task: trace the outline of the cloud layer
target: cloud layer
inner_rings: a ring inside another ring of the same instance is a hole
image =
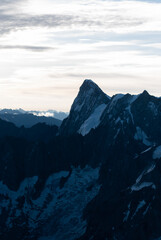
[[[2,0],[0,7],[0,85],[1,103],[0,107],[23,107],[27,109],[44,109],[51,108],[68,111],[71,104],[84,78],[92,78],[110,95],[120,92],[138,93],[146,88],[151,93],[159,96],[161,87],[160,78],[161,72],[160,68],[161,62],[161,46],[160,42],[161,36],[161,5],[160,1],[136,1],[92,0],[88,1],[82,0],[72,0],[68,1],[62,0],[45,0]]]

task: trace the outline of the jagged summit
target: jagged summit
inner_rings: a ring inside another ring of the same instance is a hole
[[[93,80],[89,79],[85,79],[82,85],[82,86],[85,85],[90,85],[93,86],[91,85],[96,86],[99,87],[97,85]]]
[[[153,96],[149,94],[147,90],[144,90],[142,93],[138,94],[137,100],[137,104],[142,104],[140,105],[148,104],[150,100],[151,100],[156,97],[153,97]]]
[[[91,91],[92,93],[92,89],[94,91],[102,91],[97,84],[93,82],[93,81],[89,79],[85,79],[83,83],[80,88],[80,92],[84,91],[82,92],[87,91]]]
[[[98,85],[91,80],[86,79],[81,86],[77,96],[72,105],[71,110],[80,111],[84,104],[89,104],[96,103],[94,104],[98,105],[107,101],[107,95],[100,89]]]
[[[139,94],[139,98],[141,99],[145,99],[151,97],[151,95],[147,92],[149,91],[145,90],[143,92]]]
[[[78,94],[73,103],[70,112],[69,116],[63,123],[61,127],[60,132],[62,132],[66,134],[71,134],[75,132],[81,132],[79,133],[85,132],[89,132],[89,129],[94,128],[95,128],[98,123],[101,116],[108,102],[110,101],[108,96],[99,88],[97,84],[92,81],[93,80],[85,79],[79,90]],[[94,115],[97,120],[96,122],[92,122],[94,118]],[[90,119],[90,123],[88,122],[87,124],[86,120],[87,120]],[[88,127],[88,131],[87,130]]]
[[[146,90],[145,89],[142,93],[142,94],[147,95],[149,95],[148,91]]]
[[[60,128],[60,134],[66,135],[70,135],[75,133],[79,133],[84,136],[89,133],[91,129],[94,129],[99,126],[104,126],[108,125],[112,126],[119,124],[129,125],[135,128],[136,123],[138,127],[142,121],[142,117],[144,120],[145,126],[141,126],[145,132],[150,131],[145,128],[149,124],[153,117],[160,112],[160,103],[157,98],[152,96],[145,90],[140,94],[136,95],[126,94],[117,94],[110,98],[102,91],[96,83],[89,79],[85,79],[79,90],[78,94],[73,103],[68,118],[64,120]]]
[[[85,79],[81,86],[80,87],[79,93],[78,93],[79,95],[83,93],[87,93],[89,92],[91,94],[98,93],[96,94],[103,93],[106,95],[95,82],[89,79]]]

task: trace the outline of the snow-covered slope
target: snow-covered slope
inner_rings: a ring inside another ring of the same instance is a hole
[[[38,198],[34,199],[33,194],[35,190],[35,186],[38,181],[38,177],[36,176],[24,179],[17,191],[13,191],[0,181],[0,195],[1,199],[0,208],[0,217],[3,217],[4,212],[6,212],[6,218],[5,225],[0,227],[0,234],[1,240],[5,233],[11,231],[13,235],[13,239],[16,239],[15,227],[19,229],[18,237],[23,236],[23,228],[27,229],[28,233],[28,239],[40,239],[73,240],[79,237],[85,233],[87,225],[87,221],[83,219],[83,211],[87,205],[98,193],[100,188],[100,184],[98,184],[99,168],[94,169],[87,165],[83,170],[79,167],[75,168],[73,167],[71,172],[63,171],[53,174],[47,179],[43,189]],[[62,179],[66,179],[63,186],[61,184]]]
[[[78,131],[78,133],[79,133],[84,136],[89,133],[91,129],[95,129],[100,123],[100,119],[102,115],[102,114],[105,109],[107,105],[106,104],[102,104],[98,106],[90,116],[88,119],[86,119],[84,123],[83,123]]]

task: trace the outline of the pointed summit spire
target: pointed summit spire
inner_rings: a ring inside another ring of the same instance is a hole
[[[80,89],[76,98],[76,99],[83,95],[85,97],[94,96],[96,97],[100,95],[100,96],[103,95],[105,96],[103,97],[110,99],[110,97],[103,92],[97,84],[93,81],[89,79],[85,79],[81,86],[80,85]]]
[[[107,103],[109,99],[108,98],[106,94],[100,89],[98,85],[91,80],[90,79],[86,79],[81,86],[77,96],[72,105],[71,110],[81,110],[80,107],[86,106],[87,110],[91,105],[98,105],[102,103]]]
[[[97,84],[93,82],[93,81],[89,79],[85,79],[83,83],[80,88],[80,89],[84,88],[82,89],[100,89]]]
[[[85,79],[79,90],[78,94],[73,103],[68,117],[63,123],[61,127],[66,134],[71,134],[74,132],[78,132],[78,131],[83,123],[89,118],[96,109],[98,107],[103,104],[106,106],[109,101],[110,101],[108,96],[100,89],[98,85],[91,80],[87,79]]]
[[[150,97],[151,99],[151,95],[145,90],[139,95],[138,100],[147,102],[149,99]]]
[[[146,95],[144,96],[149,95],[148,91],[146,90],[145,90],[142,92],[142,95]]]

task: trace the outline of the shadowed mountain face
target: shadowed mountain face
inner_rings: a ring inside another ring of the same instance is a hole
[[[138,95],[118,94],[110,98],[91,80],[85,80],[72,106],[68,118],[64,120],[60,128],[40,124],[28,129],[16,127],[10,123],[0,120],[0,232],[0,239],[8,240],[12,239],[65,240],[104,240],[108,239],[113,240],[159,240],[161,236],[161,184],[161,99],[150,95],[145,91]]]
[[[12,137],[23,138],[30,141],[41,141],[45,142],[50,140],[54,138],[54,137],[58,132],[58,127],[54,125],[55,126],[51,126],[44,123],[39,123],[35,125],[30,128],[26,128],[23,126],[20,128],[16,127],[13,123],[4,121],[0,119],[0,139],[2,139],[5,137]]]

